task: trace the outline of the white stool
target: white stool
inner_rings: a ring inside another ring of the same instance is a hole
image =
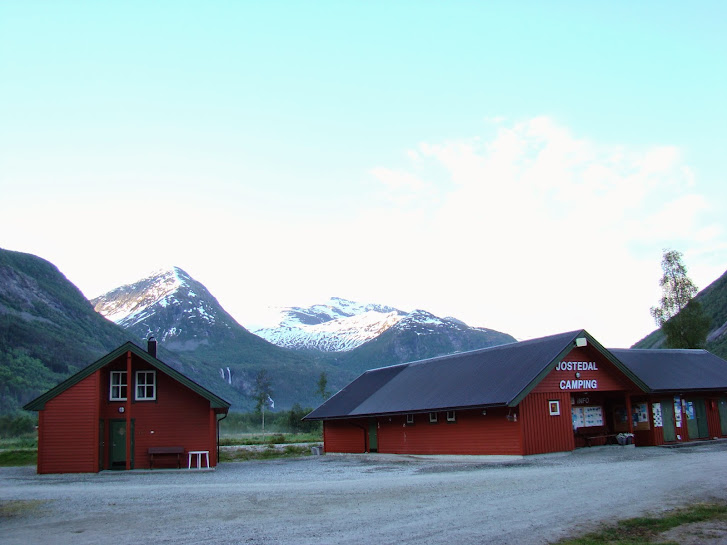
[[[201,459],[204,454],[206,461],[206,467],[210,469],[209,458],[209,451],[188,451],[188,469],[191,469],[192,457],[195,454],[197,458],[197,468],[201,470]]]

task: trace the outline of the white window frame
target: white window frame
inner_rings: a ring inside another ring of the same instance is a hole
[[[434,412],[430,412],[429,415],[429,422],[432,423],[437,423],[438,421],[438,413]]]
[[[456,422],[456,411],[452,410],[453,411],[447,411],[447,412],[446,419],[447,417],[447,422]]]
[[[157,386],[156,377],[156,370],[140,370],[135,372],[135,400],[140,401],[151,401],[156,400],[156,384]],[[151,396],[148,395],[148,388],[151,388]],[[151,382],[147,381],[149,376],[152,377]],[[140,388],[142,393],[145,395],[140,395]],[[140,377],[144,377],[141,381]]]
[[[415,424],[414,423],[414,414],[407,414],[406,417],[406,424],[411,425]]]
[[[128,396],[128,377],[126,371],[111,371],[110,376],[109,399],[111,401],[127,401],[127,396],[122,396],[122,392],[126,391]]]

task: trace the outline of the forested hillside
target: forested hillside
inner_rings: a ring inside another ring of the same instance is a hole
[[[694,299],[700,302],[705,312],[711,320],[711,325],[707,340],[706,349],[723,358],[727,358],[727,270],[723,275],[698,294]],[[636,343],[632,348],[663,348],[665,335],[658,329]]]

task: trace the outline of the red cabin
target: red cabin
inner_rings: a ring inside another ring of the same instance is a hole
[[[67,473],[96,472],[106,469],[131,469],[169,467],[215,467],[217,463],[218,425],[217,415],[227,415],[230,404],[156,358],[156,342],[150,339],[148,352],[128,342],[82,370],[26,405],[23,409],[38,411],[38,473]]]
[[[325,452],[378,452],[408,454],[456,454],[525,455],[572,450],[578,447],[620,442],[651,445],[727,436],[727,362],[703,350],[607,350],[583,330],[368,371],[308,415],[306,419],[323,420]]]

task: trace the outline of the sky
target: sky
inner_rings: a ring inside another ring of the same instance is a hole
[[[727,140],[727,2],[479,2],[390,1],[384,2],[120,1],[6,0],[0,4],[0,248],[34,254],[50,261],[89,298],[174,264],[202,283],[241,324],[252,329],[267,324],[272,307],[318,304],[333,296],[449,316],[525,339],[584,328],[607,347],[628,347],[656,328],[648,310],[659,302],[662,250],[680,250],[690,278],[702,290],[727,270],[727,181],[723,164]]]

